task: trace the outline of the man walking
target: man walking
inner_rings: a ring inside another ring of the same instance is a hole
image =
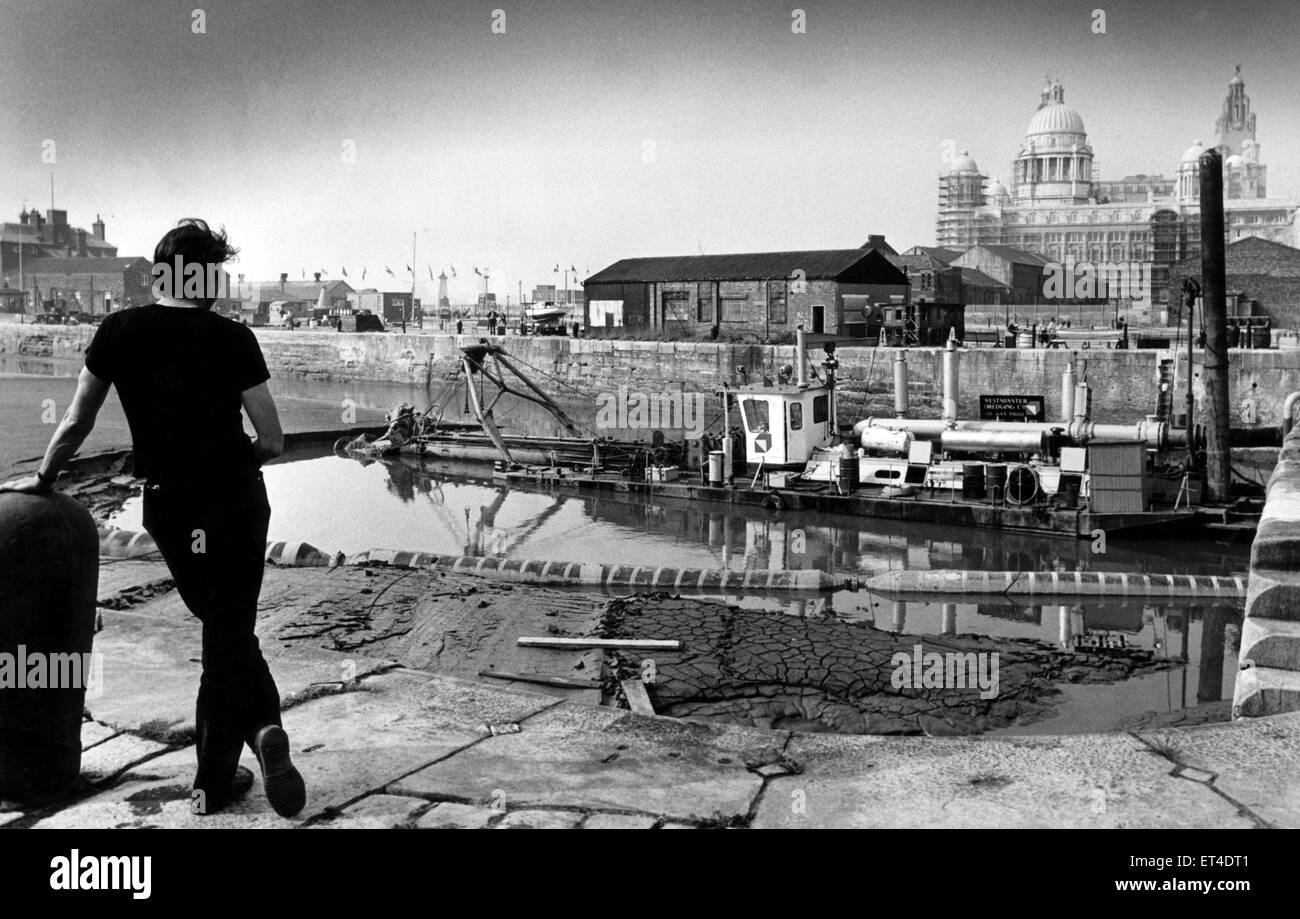
[[[260,465],[283,451],[283,433],[267,382],[269,375],[257,340],[249,328],[210,311],[217,297],[225,295],[221,266],[239,251],[201,220],[185,220],[161,239],[154,253],[154,303],[105,316],[89,346],[73,402],[53,436],[37,475],[1,485],[0,490],[49,492],[60,470],[91,432],[110,385],[115,385],[132,433],[135,476],[145,478],[143,525],[154,539],[187,607],[202,623],[202,673],[196,707],[197,767],[193,808],[199,814],[219,812],[252,785],[253,774],[237,765],[245,742],[258,758],[269,803],[282,817],[297,814],[305,806],[305,784],[291,761],[289,741],[281,722],[278,690],[254,636],[270,510]],[[251,443],[243,431],[241,406],[258,434]]]

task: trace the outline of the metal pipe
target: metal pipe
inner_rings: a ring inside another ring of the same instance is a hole
[[[1073,357],[1062,374],[1061,395],[1061,410],[1060,417],[1065,423],[1073,420],[1074,413],[1076,377]]]
[[[1072,445],[1084,445],[1095,440],[1112,440],[1141,442],[1158,449],[1185,443],[1186,431],[1171,429],[1166,422],[1142,421],[1126,425],[1097,423],[1084,420],[1076,420],[1067,424],[1056,422],[958,421],[951,423],[929,419],[867,418],[855,424],[854,431],[860,439],[864,431],[873,428],[909,432],[918,440],[940,440],[948,431],[977,432],[1040,432],[1044,434],[1059,430]]]
[[[942,449],[946,452],[1019,453],[1028,452],[1043,454],[1047,452],[1048,434],[1042,430],[1020,431],[978,431],[953,429],[944,432],[940,439]]]
[[[806,334],[801,324],[796,331],[795,379],[796,385],[801,388],[806,387],[807,383],[806,366]]]
[[[894,404],[896,417],[901,418],[906,417],[908,410],[908,371],[906,359],[906,350],[901,350],[894,355]]]
[[[950,425],[956,423],[958,415],[958,358],[954,331],[950,336],[943,354],[942,363],[943,390],[942,419]]]
[[[1297,401],[1300,401],[1300,392],[1293,392],[1286,397],[1283,404],[1282,430],[1282,434],[1284,438],[1290,433],[1294,423],[1294,412]]]

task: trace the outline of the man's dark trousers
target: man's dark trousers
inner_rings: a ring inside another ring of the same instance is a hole
[[[186,606],[202,623],[202,673],[196,707],[196,744],[199,763],[194,786],[210,795],[223,795],[232,780],[244,742],[251,746],[258,729],[269,724],[281,724],[278,692],[255,635],[256,616],[264,568],[264,556],[270,509],[260,471],[225,480],[198,482],[151,481],[145,488],[143,522],[162,554]]]

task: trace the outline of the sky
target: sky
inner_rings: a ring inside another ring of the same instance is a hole
[[[1300,192],[1300,12],[1288,2],[994,0],[990,2],[732,2],[544,2],[303,2],[211,0],[0,0],[0,214],[13,221],[25,203],[47,209],[53,174],[55,206],[86,229],[99,213],[120,255],[150,255],[158,238],[180,218],[196,216],[225,227],[243,253],[231,269],[255,281],[318,271],[394,291],[409,286],[413,238],[420,296],[436,295],[428,273],[455,269],[451,299],[472,300],[481,287],[472,269],[486,270],[500,299],[565,279],[556,266],[584,277],[623,257],[853,247],[879,232],[897,249],[932,243],[943,150],[968,150],[986,174],[1006,181],[1046,76],[1058,80],[1085,123],[1102,177],[1173,172],[1193,140],[1210,141],[1234,65],[1241,64],[1273,195]],[[1105,11],[1105,34],[1093,33],[1098,7]],[[795,10],[803,10],[806,32],[795,32]]]

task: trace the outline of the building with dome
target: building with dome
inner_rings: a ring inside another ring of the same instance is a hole
[[[1008,246],[1033,252],[1055,262],[1150,263],[1155,302],[1169,304],[1170,265],[1200,254],[1199,157],[1208,148],[1198,139],[1182,155],[1174,180],[1160,175],[1138,175],[1110,181],[1100,180],[1082,116],[1065,101],[1064,87],[1050,80],[1041,90],[1040,102],[1027,127],[1025,140],[1009,169],[1009,186],[982,172],[968,150],[950,160],[940,180],[936,246],[966,249],[978,245]],[[1291,246],[1300,242],[1296,201],[1267,195],[1267,175],[1256,137],[1256,121],[1238,66],[1215,126],[1215,147],[1224,158],[1225,219],[1228,242],[1253,236]]]

